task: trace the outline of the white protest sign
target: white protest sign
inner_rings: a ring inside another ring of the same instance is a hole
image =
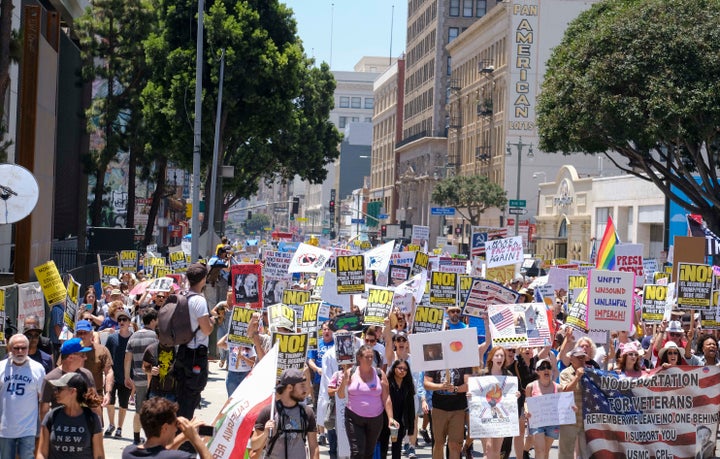
[[[616,330],[629,330],[631,326],[633,317],[633,297],[635,282],[635,274],[631,272],[623,272],[593,269],[588,275],[587,314],[587,322],[590,329],[611,331]]]
[[[428,371],[479,366],[479,359],[477,341],[477,331],[475,327],[462,329],[450,330],[430,333],[412,334],[408,336],[411,354],[413,358],[413,371]]]
[[[574,400],[574,396],[572,392],[557,392],[559,393],[548,394],[526,398],[526,402],[530,415],[528,421],[530,428],[536,428],[548,426],[565,425],[574,424],[576,421],[576,416],[572,407],[575,406]]]
[[[470,433],[471,438],[498,438],[511,437],[519,435],[519,428],[516,391],[518,391],[518,384],[517,377],[511,376],[483,376],[469,378],[468,382]]]
[[[485,242],[486,254],[486,264],[488,268],[513,264],[521,263],[523,259],[523,247],[522,236],[512,237]]]
[[[643,244],[620,244],[615,247],[615,255],[616,263],[615,270],[623,272],[634,272],[637,277],[636,280],[636,284],[642,285],[644,282],[644,265],[642,253],[643,253]]]

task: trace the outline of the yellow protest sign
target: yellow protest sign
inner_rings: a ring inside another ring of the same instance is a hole
[[[138,252],[135,250],[124,250],[120,252],[120,271],[124,273],[126,272],[135,273],[137,270],[137,266]]]
[[[677,305],[678,309],[711,309],[713,277],[712,267],[708,265],[689,263],[679,263],[678,266],[676,288],[677,286]]]
[[[34,271],[37,277],[46,300],[49,305],[52,306],[56,304],[64,303],[67,295],[67,291],[55,264],[53,260],[47,262],[34,268]]]
[[[119,278],[120,274],[120,270],[119,266],[103,265],[102,268],[102,279],[104,284],[108,284],[112,278]]]
[[[437,272],[433,271],[431,276],[430,285],[430,305],[439,306],[450,306],[458,304],[457,301],[457,295],[458,273],[453,273]]]

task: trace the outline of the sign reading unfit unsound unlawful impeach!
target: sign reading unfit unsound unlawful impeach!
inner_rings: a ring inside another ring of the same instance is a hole
[[[633,295],[636,275],[632,272],[622,272],[602,270],[591,270],[588,276],[588,312],[587,316],[589,329],[598,330],[629,330],[632,322],[633,306]]]

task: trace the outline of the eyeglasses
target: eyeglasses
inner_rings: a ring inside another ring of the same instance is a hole
[[[29,348],[26,346],[13,346],[12,349],[16,351],[21,351],[26,350]]]
[[[408,368],[406,367],[398,367],[400,366],[396,367],[397,372],[398,371],[407,372],[408,370]]]

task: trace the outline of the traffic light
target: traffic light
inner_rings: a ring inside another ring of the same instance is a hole
[[[332,198],[329,202],[329,212],[331,215],[335,213],[335,200],[333,199]]]
[[[295,215],[298,214],[299,208],[299,197],[293,197],[292,204],[292,209],[291,214]]]
[[[252,213],[251,211],[247,211],[247,220],[251,220],[252,218]]]
[[[455,233],[456,235],[460,235],[462,231],[462,225],[458,224],[455,229]]]
[[[385,225],[381,225],[381,235],[382,237],[386,237],[387,233],[387,226]]]

